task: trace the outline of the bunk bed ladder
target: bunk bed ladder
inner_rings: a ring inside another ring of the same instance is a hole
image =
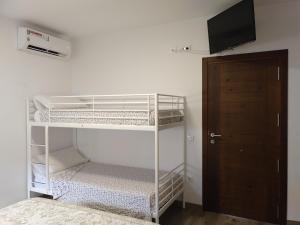
[[[29,99],[26,99],[27,115],[26,113],[27,123],[27,135],[26,133],[27,143],[26,153],[27,159],[27,196],[28,200],[31,196],[32,180],[32,169],[31,160],[32,142],[32,136],[30,121],[30,103]]]
[[[159,224],[159,126],[158,121],[159,123],[158,106],[159,108],[158,99],[158,94],[155,94],[155,135],[155,207],[156,213],[155,218],[155,222]]]
[[[29,199],[31,196],[32,178],[31,160],[31,139],[32,141],[31,134],[31,126],[27,123],[27,154],[27,198]],[[28,106],[28,103],[27,104]],[[28,118],[28,115],[27,116]]]
[[[45,193],[43,194],[48,194],[50,193],[49,168],[49,126],[47,125],[43,126],[44,130],[44,144],[37,144],[32,142],[32,130],[34,126],[33,126],[29,123],[30,119],[28,114],[27,117],[27,199],[31,198],[31,191],[34,190],[33,183],[34,183],[32,173],[32,154],[33,148],[41,148],[44,150],[45,154],[45,162],[46,174]],[[27,103],[28,113],[29,111],[29,102],[27,99]]]

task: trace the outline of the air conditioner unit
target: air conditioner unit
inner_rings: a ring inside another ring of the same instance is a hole
[[[28,52],[35,53],[62,59],[66,59],[70,57],[71,53],[71,44],[70,42],[50,35],[30,28],[24,27],[19,27],[18,32],[18,49],[21,50]]]

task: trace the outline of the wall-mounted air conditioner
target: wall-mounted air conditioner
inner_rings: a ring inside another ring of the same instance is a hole
[[[37,54],[49,56],[62,59],[66,59],[70,57],[71,53],[71,44],[70,42],[50,35],[30,28],[24,27],[19,27],[18,32],[18,49],[21,50],[33,53],[37,53]]]

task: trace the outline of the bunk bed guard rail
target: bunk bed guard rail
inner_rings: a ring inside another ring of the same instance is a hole
[[[183,121],[184,113],[184,97],[180,96],[160,94],[124,94],[122,95],[95,95],[61,96],[54,96],[39,98],[35,98],[31,101],[29,101],[29,120],[33,122],[63,123],[98,124],[129,125],[133,125],[154,126],[156,117],[155,113],[157,108],[159,125],[164,125]]]

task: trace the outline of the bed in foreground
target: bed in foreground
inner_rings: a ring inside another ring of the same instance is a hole
[[[32,198],[34,199],[25,200],[5,208],[0,209],[0,224],[3,225],[54,225],[52,224],[59,225],[117,225],[153,225],[155,224],[150,222],[110,213],[72,205],[65,204],[57,201],[39,198]]]

